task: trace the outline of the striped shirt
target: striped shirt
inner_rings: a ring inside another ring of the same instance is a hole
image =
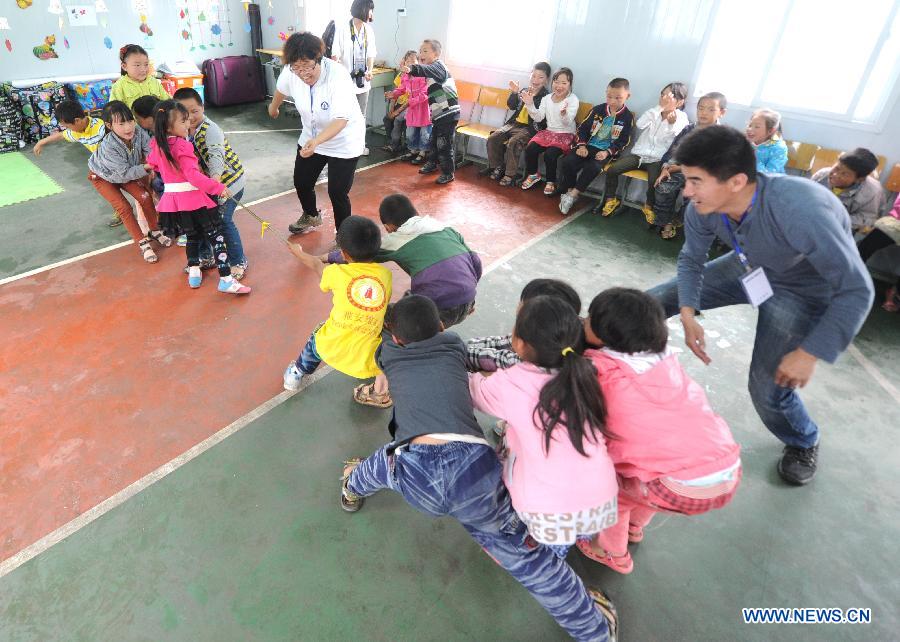
[[[88,125],[83,132],[78,132],[68,129],[64,130],[63,136],[67,141],[80,143],[92,153],[95,152],[99,144],[105,133],[105,125],[101,118],[91,117]]]
[[[193,143],[199,159],[204,170],[211,176],[219,176],[221,182],[227,186],[233,193],[239,193],[244,187],[244,169],[239,158],[230,145],[220,127],[208,118],[204,118],[203,122],[198,127],[192,138]]]

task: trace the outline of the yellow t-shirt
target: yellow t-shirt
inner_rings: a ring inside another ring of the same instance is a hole
[[[91,117],[87,128],[82,132],[75,132],[68,129],[64,130],[63,136],[67,141],[80,143],[92,153],[95,152],[99,144],[105,133],[105,126],[101,118]]]
[[[323,361],[340,372],[356,378],[367,378],[377,375],[380,371],[375,362],[375,352],[380,343],[386,308],[391,296],[392,275],[389,269],[378,263],[329,264],[323,271],[320,287],[322,292],[333,292],[332,309],[327,320],[315,335],[316,349]]]
[[[522,109],[521,109],[516,118],[516,122],[522,124],[527,125],[529,116],[528,117],[527,107],[523,105]]]
[[[400,106],[404,105],[408,103],[409,98],[408,94],[404,93],[403,95],[399,96],[396,100],[397,105]],[[401,74],[397,74],[395,78],[393,83],[395,88],[399,88],[401,81]]]
[[[145,95],[151,95],[157,97],[160,101],[172,98],[163,87],[158,79],[152,76],[148,76],[143,82],[137,82],[126,75],[119,78],[113,85],[111,91],[110,100],[119,100],[125,102],[130,109],[133,102],[138,98]]]

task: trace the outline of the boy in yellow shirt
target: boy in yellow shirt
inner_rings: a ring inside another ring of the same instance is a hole
[[[312,374],[323,361],[335,369],[354,378],[363,379],[373,377],[381,373],[375,362],[375,352],[380,343],[386,309],[391,296],[392,273],[374,260],[381,246],[380,228],[372,221],[360,216],[351,216],[342,222],[337,234],[337,242],[345,263],[325,265],[319,257],[305,253],[299,244],[291,244],[291,251],[305,265],[321,276],[320,288],[324,292],[332,292],[332,308],[327,320],[315,329],[297,359],[291,362],[284,373],[284,389],[292,391],[299,390],[305,378]],[[388,392],[363,384],[354,389],[354,398],[365,394],[370,401],[378,401],[377,406],[387,408],[393,403]]]
[[[81,143],[91,154],[95,151],[105,132],[105,126],[102,119],[88,116],[78,101],[66,100],[57,104],[54,110],[54,114],[62,131],[56,132],[36,143],[33,150],[36,156],[40,156],[44,145],[61,140]]]

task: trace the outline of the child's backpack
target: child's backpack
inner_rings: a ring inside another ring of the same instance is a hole
[[[0,152],[17,151],[20,147],[21,123],[21,115],[17,107],[13,102],[11,98],[4,93],[0,93]]]
[[[9,84],[4,86],[4,90],[21,114],[21,139],[26,143],[34,143],[59,130],[58,123],[54,114],[56,104],[68,98],[65,88],[59,83],[50,81],[38,85],[22,88],[16,88]]]
[[[323,33],[322,37],[325,47],[325,58],[332,58],[332,50],[335,33],[335,21],[331,20],[326,27],[325,31]]]
[[[93,81],[80,83],[76,82],[68,83],[66,86],[73,98],[79,102],[83,109],[90,111],[100,109],[109,103],[113,81],[106,78],[106,80]]]

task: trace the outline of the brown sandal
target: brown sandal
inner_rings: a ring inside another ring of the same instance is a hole
[[[358,404],[384,409],[389,408],[394,404],[389,393],[378,394],[374,391],[374,383],[371,384],[361,384],[354,389],[353,398]]]

